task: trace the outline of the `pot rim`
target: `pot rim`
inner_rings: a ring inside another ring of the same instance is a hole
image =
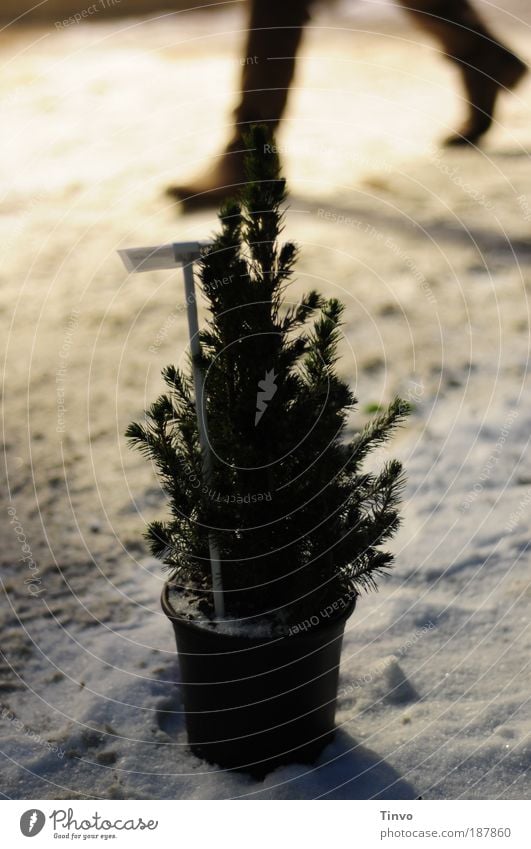
[[[168,598],[170,582],[166,580],[161,593],[161,605],[164,613],[170,621],[192,632],[196,632],[240,644],[244,642],[252,646],[277,643],[286,640],[296,640],[301,643],[308,642],[314,642],[317,634],[321,635],[327,630],[331,630],[339,624],[346,621],[354,611],[359,594],[354,595],[348,604],[333,617],[325,620],[320,619],[319,623],[307,631],[294,634],[284,634],[267,637],[255,637],[249,636],[244,633],[236,635],[218,632],[214,629],[204,627],[193,620],[189,620],[179,617],[171,607]]]

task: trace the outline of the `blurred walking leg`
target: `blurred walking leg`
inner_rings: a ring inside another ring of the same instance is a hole
[[[526,65],[497,39],[467,0],[397,0],[412,17],[415,23],[431,34],[441,45],[446,56],[459,66],[468,106],[468,114],[464,124],[458,132],[447,139],[446,144],[459,145],[477,142],[491,125],[497,98],[501,91],[513,88],[526,73]]]
[[[245,181],[242,147],[242,133],[250,123],[266,123],[274,131],[284,112],[294,74],[297,54],[302,38],[304,25],[309,19],[310,0],[251,0],[245,55],[242,59],[242,73],[240,99],[234,113],[234,123],[231,138],[225,149],[208,171],[190,184],[172,187],[167,191],[171,196],[184,201],[190,207],[213,204],[236,191],[238,185]]]
[[[227,196],[237,193],[237,188],[244,180],[242,131],[250,124],[257,122],[267,123],[274,131],[285,110],[304,27],[309,19],[312,0],[250,0],[247,44],[243,58],[240,99],[234,114],[233,130],[229,142],[210,168],[190,184],[177,185],[168,189],[169,195],[184,202],[189,208],[216,204]],[[445,141],[449,145],[475,144],[491,125],[499,91],[513,88],[528,70],[524,63],[496,38],[467,0],[396,0],[418,25],[440,42],[446,56],[459,66],[468,105],[468,115],[461,129]]]

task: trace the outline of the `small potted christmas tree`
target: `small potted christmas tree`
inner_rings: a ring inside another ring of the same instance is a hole
[[[126,435],[154,464],[169,503],[169,519],[150,523],[146,534],[152,552],[171,572],[162,594],[162,608],[174,626],[180,661],[188,738],[195,753],[228,768],[245,768],[261,774],[283,762],[313,760],[333,735],[340,651],[344,628],[361,589],[375,588],[377,577],[392,564],[392,556],[379,547],[396,532],[399,522],[398,503],[403,482],[400,462],[390,460],[376,475],[361,469],[368,452],[386,440],[408,411],[399,398],[348,442],[345,437],[347,418],[356,402],[350,388],[337,374],[336,363],[343,306],[312,291],[294,304],[285,296],[298,251],[292,243],[279,244],[286,191],[274,145],[265,128],[253,127],[248,137],[248,180],[240,199],[222,207],[219,233],[200,261],[200,280],[210,317],[200,334],[201,356],[196,363],[205,378],[200,410],[196,410],[192,374],[169,366],[162,373],[168,389],[148,410],[144,422],[131,424]],[[212,581],[212,551],[216,551],[223,590],[223,618],[216,614],[216,589]],[[197,424],[198,413],[208,425],[208,464]]]

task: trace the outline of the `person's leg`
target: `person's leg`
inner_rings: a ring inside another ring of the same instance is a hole
[[[238,185],[244,181],[242,132],[252,123],[265,123],[275,130],[284,112],[294,74],[297,54],[301,41],[304,26],[308,20],[311,0],[251,0],[247,42],[242,63],[242,72],[240,100],[235,110],[232,136],[226,148],[207,172],[188,185],[171,187],[168,192],[171,196],[182,200],[189,206],[211,205],[236,192]]]
[[[468,116],[461,130],[447,139],[447,144],[453,145],[475,143],[490,128],[498,94],[504,89],[512,89],[526,73],[526,65],[496,38],[467,0],[397,0],[400,4],[413,18],[415,22],[438,40],[448,58],[459,65],[468,105]]]

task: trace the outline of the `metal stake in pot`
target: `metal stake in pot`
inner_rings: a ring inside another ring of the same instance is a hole
[[[154,270],[182,267],[184,277],[189,335],[190,339],[197,418],[204,480],[208,483],[212,475],[212,462],[208,431],[206,407],[204,400],[204,378],[199,364],[200,350],[198,317],[194,278],[194,263],[201,255],[202,250],[212,244],[211,240],[176,243],[153,247],[132,248],[118,251],[127,270],[131,273],[137,273]],[[225,616],[223,586],[219,553],[213,536],[209,533],[209,549],[215,612],[218,620]]]

